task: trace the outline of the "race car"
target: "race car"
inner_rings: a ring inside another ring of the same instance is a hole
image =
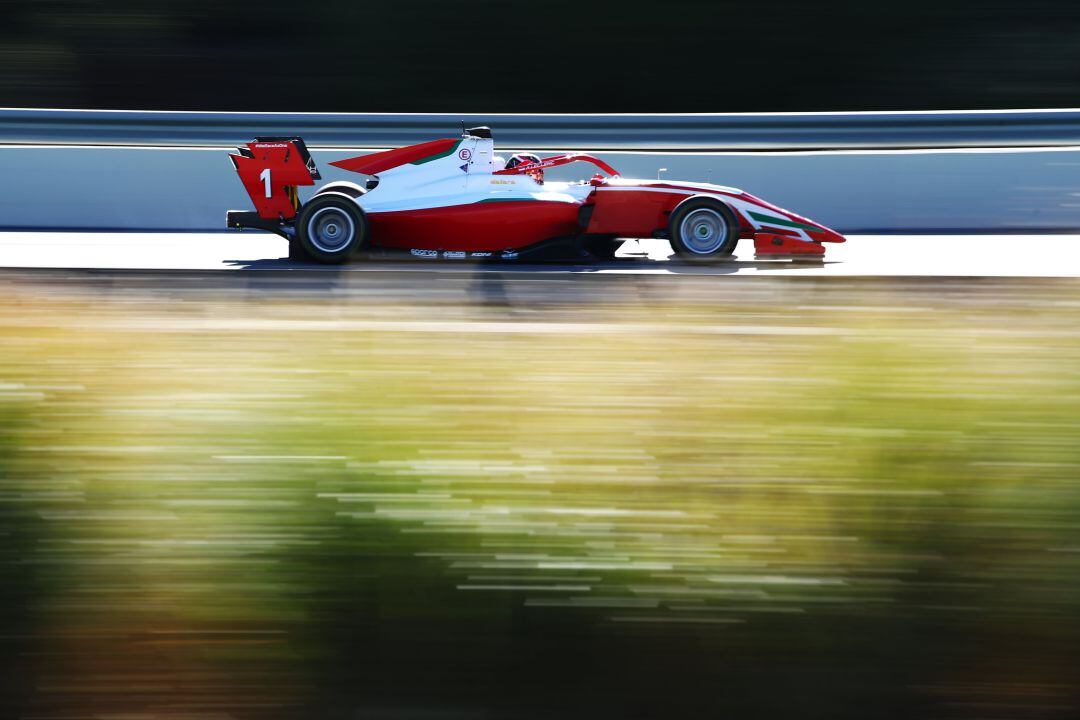
[[[740,239],[752,239],[757,256],[821,259],[826,242],[845,242],[845,237],[835,231],[734,188],[702,183],[624,179],[607,163],[586,153],[572,153],[545,157],[523,152],[506,160],[496,156],[490,127],[465,129],[461,137],[443,139],[331,162],[333,166],[368,177],[361,183],[338,181],[321,186],[307,202],[301,204],[298,187],[314,185],[322,177],[302,138],[296,137],[259,137],[229,157],[257,210],[227,212],[229,228],[256,228],[277,233],[289,241],[290,258],[335,264],[359,255],[397,252],[425,258],[488,260],[611,259],[626,239],[667,238],[678,257],[691,262],[715,262],[730,258]],[[545,181],[546,170],[574,162],[591,163],[597,171],[585,182]]]

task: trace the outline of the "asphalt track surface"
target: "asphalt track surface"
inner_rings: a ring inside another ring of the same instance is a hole
[[[674,259],[666,240],[628,241],[613,262],[579,264],[528,264],[509,262],[479,265],[456,260],[404,259],[361,261],[334,267],[288,262],[285,241],[273,235],[256,232],[188,233],[144,232],[0,232],[0,269],[168,271],[299,272],[367,273],[400,271],[434,273],[525,271],[543,273],[569,273],[655,275],[701,275],[845,277],[1080,277],[1080,235],[1060,234],[926,235],[850,235],[848,243],[828,245],[825,261],[755,260],[751,243],[743,240],[732,260],[712,265],[691,264]]]

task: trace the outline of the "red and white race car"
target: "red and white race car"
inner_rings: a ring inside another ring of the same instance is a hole
[[[610,259],[626,238],[667,238],[680,258],[701,262],[718,261],[731,256],[740,238],[753,239],[758,256],[822,257],[825,242],[844,242],[845,238],[835,231],[734,188],[702,183],[624,179],[604,161],[580,152],[544,158],[529,154],[516,155],[507,162],[496,156],[489,127],[468,129],[461,137],[438,140],[333,162],[336,167],[370,176],[364,183],[332,182],[320,188],[308,202],[301,204],[297,189],[322,178],[301,138],[258,138],[230,157],[257,211],[228,211],[227,226],[256,228],[276,232],[290,241],[290,258],[340,264],[359,252],[398,251],[421,257],[485,260]],[[589,181],[576,183],[545,181],[543,171],[572,162],[589,162],[600,170]]]

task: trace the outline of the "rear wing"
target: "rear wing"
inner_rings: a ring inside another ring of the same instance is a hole
[[[245,146],[237,148],[237,154],[230,154],[230,159],[253,203],[260,219],[282,221],[294,218],[300,207],[297,187],[303,185],[312,185],[322,177],[303,140],[298,137],[258,137]]]

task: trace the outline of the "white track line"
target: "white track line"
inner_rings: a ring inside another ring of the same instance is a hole
[[[531,265],[538,272],[586,272],[644,274],[850,276],[905,276],[1080,277],[1080,235],[1035,234],[1027,235],[853,235],[847,243],[827,246],[826,263],[817,265],[771,260],[755,261],[751,242],[742,241],[733,261],[711,266],[690,265],[670,260],[671,250],[665,241],[645,240],[625,245],[619,262],[596,265]],[[217,270],[268,269],[341,270],[312,265],[294,265],[281,260],[286,253],[285,241],[272,235],[253,232],[213,233],[73,232],[0,232],[0,268],[32,268],[117,270]],[[404,268],[429,271],[456,271],[464,268],[495,269],[515,268],[515,264],[475,266],[449,261],[355,261],[343,268],[351,272],[396,271]]]

